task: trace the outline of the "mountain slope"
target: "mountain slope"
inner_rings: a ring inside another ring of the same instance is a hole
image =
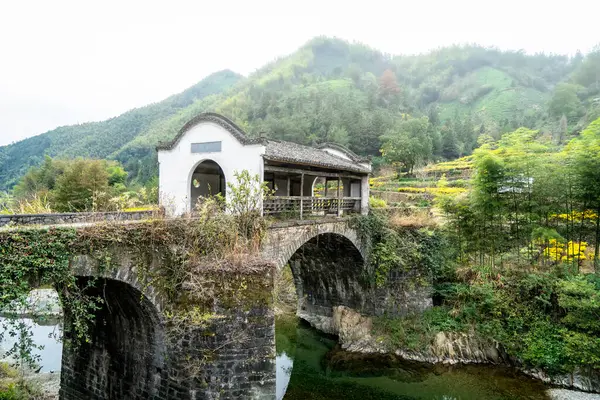
[[[292,54],[270,63],[245,79],[229,71],[214,74],[188,90],[156,104],[129,112],[108,121],[64,127],[0,149],[0,190],[10,188],[29,166],[39,163],[45,155],[64,157],[84,156],[117,159],[125,165],[131,179],[144,182],[157,173],[154,147],[158,141],[171,139],[184,123],[202,111],[216,111],[232,119],[251,135],[260,135],[308,144],[330,141],[347,145],[361,155],[379,155],[382,135],[397,133],[399,121],[411,117],[429,116],[434,159],[455,157],[468,154],[476,144],[476,136],[484,133],[496,137],[520,126],[551,131],[558,125],[559,116],[548,116],[548,104],[556,85],[582,75],[579,70],[596,62],[594,58],[536,55],[471,46],[454,46],[419,55],[393,57],[363,45],[319,36]],[[578,92],[579,110],[569,122],[571,132],[577,118],[591,118],[594,112],[600,113],[600,103],[592,101],[600,95],[597,83],[591,82]]]
[[[10,188],[26,171],[30,166],[39,164],[46,155],[65,158],[83,157],[98,158],[110,158],[140,134],[148,129],[157,121],[168,118],[189,107],[199,100],[228,89],[241,80],[243,77],[231,71],[220,71],[209,76],[197,84],[176,95],[171,96],[163,101],[129,111],[117,117],[101,122],[94,122],[77,125],[61,127],[37,136],[0,148],[0,189]]]

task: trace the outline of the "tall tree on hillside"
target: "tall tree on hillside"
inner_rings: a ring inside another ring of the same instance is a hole
[[[465,115],[460,124],[460,127],[457,126],[455,130],[458,139],[462,144],[462,150],[461,155],[467,154],[471,153],[476,146],[476,141],[475,128],[472,122],[471,115]]]
[[[557,140],[559,144],[562,143],[565,138],[567,134],[568,128],[568,123],[566,115],[565,116],[564,113],[559,122]]]
[[[393,163],[400,164],[404,170],[411,174],[417,164],[423,163],[430,159],[432,154],[432,141],[428,134],[430,125],[427,117],[413,118],[397,123],[396,127],[389,130],[383,138],[384,143],[381,152],[388,162]]]
[[[445,129],[442,134],[442,156],[447,159],[454,159],[459,157],[461,153],[460,145],[455,133],[454,130],[450,128],[451,129]]]
[[[391,95],[395,94],[400,93],[401,90],[397,82],[397,79],[395,74],[392,70],[388,69],[383,72],[383,73],[379,80],[380,89],[381,93],[387,95]]]
[[[388,107],[392,104],[398,104],[400,100],[401,89],[397,82],[396,74],[391,70],[387,68],[379,79],[379,97],[384,106]]]
[[[600,90],[600,45],[597,45],[591,53],[588,54],[575,71],[573,77],[576,82],[581,85],[588,88],[593,86],[596,90]]]
[[[549,114],[558,119],[562,117],[562,115],[566,115],[568,120],[575,121],[582,115],[582,103],[577,94],[578,91],[581,87],[577,85],[566,83],[562,83],[557,85],[548,105]]]

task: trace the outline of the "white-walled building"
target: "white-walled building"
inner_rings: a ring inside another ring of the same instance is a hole
[[[215,113],[205,113],[197,116],[184,125],[172,142],[157,145],[159,168],[159,189],[160,203],[168,215],[174,216],[192,212],[198,198],[222,193],[227,199],[228,184],[237,184],[233,173],[245,170],[265,181],[273,191],[273,195],[264,201],[262,207],[264,214],[297,213],[302,217],[311,214],[341,214],[351,212],[368,212],[370,162],[362,158],[340,145],[324,144],[316,148],[283,141],[263,138],[249,138],[238,126],[228,119]],[[315,196],[315,185],[318,181],[324,186],[320,196]]]

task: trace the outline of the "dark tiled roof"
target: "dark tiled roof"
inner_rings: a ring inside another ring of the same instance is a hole
[[[271,161],[294,163],[342,170],[352,171],[362,173],[366,173],[370,172],[369,168],[361,165],[356,162],[332,155],[323,150],[290,142],[271,140],[267,140],[264,158]]]
[[[219,114],[213,113],[203,113],[198,115],[186,123],[180,130],[173,140],[169,142],[161,142],[156,147],[157,150],[171,150],[186,132],[194,126],[201,122],[212,122],[217,124],[227,130],[243,144],[258,144],[262,142],[262,139],[256,139],[248,138],[242,129],[240,128],[233,122],[227,118]]]

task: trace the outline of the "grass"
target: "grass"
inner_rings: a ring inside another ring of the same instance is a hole
[[[122,211],[124,212],[134,212],[151,211],[155,211],[159,208],[155,205],[146,205],[148,206],[143,206],[127,208]]]
[[[411,209],[409,213],[403,212],[393,212],[389,219],[389,223],[392,227],[401,228],[417,228],[428,227],[432,228],[437,227],[439,223],[428,208],[423,209]]]
[[[451,315],[451,311],[448,307],[436,306],[424,311],[422,315],[411,314],[400,317],[392,318],[388,316],[377,317],[373,319],[373,327],[375,335],[381,340],[385,340],[386,344],[394,348],[404,348],[412,350],[424,350],[431,346],[435,337],[438,332],[460,332],[465,331],[468,327],[459,323]]]
[[[400,187],[396,190],[399,192],[412,193],[428,193],[433,195],[440,194],[458,194],[463,193],[467,191],[465,188],[453,187],[437,188],[439,187]]]
[[[465,156],[458,159],[440,163],[428,165],[422,170],[429,175],[434,174],[443,173],[455,170],[471,170],[473,167],[473,156]]]
[[[4,362],[0,362],[0,379],[11,378],[17,378],[18,376],[18,371],[10,366],[8,363]]]

